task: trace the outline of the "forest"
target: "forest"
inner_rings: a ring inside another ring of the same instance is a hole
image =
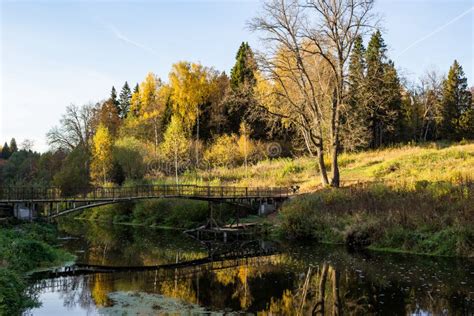
[[[46,135],[51,149],[43,153],[32,151],[33,144],[27,140],[18,146],[14,138],[1,147],[1,185],[26,185],[57,186],[70,195],[91,185],[108,186],[145,180],[170,179],[179,183],[181,174],[224,166],[231,168],[251,165],[260,161],[285,157],[330,157],[331,143],[329,121],[331,101],[324,89],[330,89],[334,81],[323,60],[307,62],[303,66],[314,75],[313,83],[321,88],[317,102],[321,107],[321,123],[305,123],[313,114],[309,105],[297,105],[301,95],[289,76],[259,69],[257,58],[248,43],[243,42],[237,51],[235,63],[229,74],[190,61],[173,64],[167,82],[149,72],[141,83],[131,86],[126,81],[119,90],[112,86],[109,98],[94,104],[68,105],[59,123]],[[338,122],[340,124],[337,153],[357,152],[403,144],[444,140],[455,141],[474,138],[474,122],[473,87],[469,88],[461,65],[455,60],[445,76],[431,69],[415,82],[399,77],[394,62],[389,57],[381,32],[374,31],[366,46],[361,35],[355,38],[348,65],[346,93]],[[286,71],[295,57],[280,47],[273,71]],[[321,174],[321,164],[314,174]],[[329,184],[328,180],[323,177],[322,184]],[[301,122],[301,114],[307,114]]]

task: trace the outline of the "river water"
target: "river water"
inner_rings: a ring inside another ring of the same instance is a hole
[[[77,263],[113,267],[136,267],[129,270],[110,270],[92,271],[90,266],[82,270],[56,274],[42,273],[31,276],[29,289],[42,305],[26,312],[25,315],[202,315],[242,314],[277,315],[324,315],[474,315],[474,261],[466,259],[433,258],[422,256],[386,254],[371,252],[351,253],[342,246],[325,246],[280,242],[257,239],[230,243],[202,243],[176,231],[107,224],[100,225],[76,221],[60,223],[61,234],[66,238],[60,240],[62,248],[77,254]],[[160,266],[159,268],[139,269],[144,266]]]

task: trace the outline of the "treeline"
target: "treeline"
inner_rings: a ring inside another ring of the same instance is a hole
[[[330,25],[322,24],[317,34],[310,33],[294,10],[311,10],[296,3],[284,5],[271,2],[265,4],[264,14],[251,23],[253,29],[267,36],[271,49],[256,56],[247,42],[241,44],[229,76],[225,73],[198,63],[180,62],[173,65],[166,82],[152,73],[132,88],[126,81],[118,93],[114,86],[106,101],[81,106],[69,105],[60,122],[46,135],[52,151],[41,155],[28,151],[11,152],[10,146],[2,148],[2,157],[9,160],[1,165],[2,183],[40,182],[60,186],[67,193],[94,184],[122,183],[127,180],[173,176],[178,183],[180,173],[220,166],[234,167],[281,156],[312,155],[317,160],[323,184],[329,183],[324,160],[330,157],[333,174],[332,185],[339,186],[339,175],[337,157],[340,152],[382,147],[398,143],[431,141],[442,139],[455,141],[474,138],[474,108],[472,94],[461,66],[456,60],[445,77],[431,70],[414,84],[399,76],[394,62],[390,60],[381,32],[372,33],[365,48],[362,32],[346,34],[340,41],[348,41],[338,53],[331,44],[334,38],[321,39],[330,29]],[[359,6],[336,14],[343,6],[334,8],[335,20],[346,14],[364,15]],[[289,37],[272,36],[276,30],[268,25],[284,25],[277,31]],[[29,164],[31,174],[26,175],[17,166]],[[333,13],[327,8],[311,14]],[[360,21],[355,18],[341,22]],[[319,6],[333,6],[324,2]],[[294,37],[302,40],[286,41]]]

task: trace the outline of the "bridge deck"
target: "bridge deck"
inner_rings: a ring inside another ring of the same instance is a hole
[[[233,200],[274,198],[285,199],[291,194],[289,188],[279,187],[262,188],[256,187],[208,186],[186,185],[137,185],[139,186],[119,187],[95,187],[82,190],[78,190],[79,194],[64,194],[60,189],[56,188],[20,187],[0,187],[0,203],[43,202],[41,203],[56,202],[105,202],[164,197],[169,198],[183,198],[207,200]]]

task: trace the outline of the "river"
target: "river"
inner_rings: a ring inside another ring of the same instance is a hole
[[[349,252],[344,246],[312,245],[258,239],[241,242],[204,244],[177,231],[130,226],[92,223],[79,221],[69,221],[58,224],[63,238],[59,241],[62,247],[77,255],[77,264],[108,266],[110,270],[92,271],[90,267],[68,272],[32,274],[30,281],[30,291],[42,305],[27,311],[24,315],[163,315],[238,314],[307,315],[313,312],[326,315],[474,315],[474,262],[471,260],[369,252]],[[124,267],[136,267],[127,271]],[[115,270],[109,267],[123,267]],[[161,267],[139,269],[153,266]]]

